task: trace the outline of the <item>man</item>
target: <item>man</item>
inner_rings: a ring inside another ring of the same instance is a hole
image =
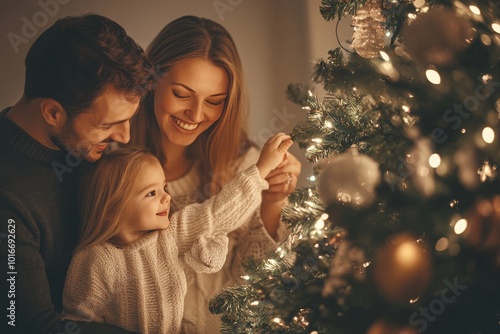
[[[129,120],[137,111],[140,99],[151,88],[153,79],[152,68],[141,49],[116,22],[98,15],[61,18],[37,39],[29,51],[25,61],[26,69],[24,94],[17,104],[0,112],[0,233],[1,279],[1,333],[125,333],[125,331],[109,325],[90,323],[78,323],[61,320],[62,296],[66,274],[78,233],[77,184],[81,171],[87,163],[97,161],[111,142],[125,143],[129,141]]]

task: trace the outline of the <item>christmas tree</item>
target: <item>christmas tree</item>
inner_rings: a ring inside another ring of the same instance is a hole
[[[315,65],[313,81],[322,85],[328,94],[324,99],[317,98],[305,85],[290,85],[288,94],[307,114],[307,121],[295,127],[291,136],[304,149],[307,160],[316,164],[310,185],[296,190],[290,197],[290,204],[284,208],[282,218],[289,225],[290,237],[267,259],[249,261],[245,278],[249,284],[225,289],[211,300],[211,312],[222,315],[224,333],[500,333],[500,185],[496,170],[500,161],[500,7],[497,1],[468,0],[323,0],[319,11],[325,20],[334,20],[353,15],[352,51],[332,50]]]

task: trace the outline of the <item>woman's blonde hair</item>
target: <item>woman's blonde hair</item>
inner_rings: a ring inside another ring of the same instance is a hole
[[[120,214],[126,204],[129,200],[134,186],[141,171],[146,167],[161,163],[149,150],[128,147],[118,149],[102,157],[95,167],[82,178],[79,191],[80,230],[79,239],[75,252],[85,247],[108,241],[114,242],[113,238],[119,233],[121,226]]]
[[[227,72],[229,79],[229,90],[224,109],[219,120],[197,138],[188,148],[187,152],[190,158],[199,160],[201,170],[205,171],[201,177],[200,191],[207,197],[217,194],[226,183],[235,175],[234,162],[245,153],[249,146],[248,136],[246,130],[247,111],[248,107],[244,87],[242,68],[240,58],[233,40],[227,30],[219,24],[210,20],[193,16],[183,16],[173,21],[164,27],[152,42],[146,51],[147,55],[157,71],[161,74],[167,73],[172,66],[187,58],[199,58],[207,60],[222,68]],[[144,101],[140,110],[132,125],[132,144],[146,146],[164,162],[169,157],[164,157],[161,150],[161,135],[159,126],[155,117],[153,103],[154,93],[151,93]]]

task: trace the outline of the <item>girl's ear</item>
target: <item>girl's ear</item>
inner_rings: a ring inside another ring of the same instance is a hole
[[[67,120],[67,116],[66,112],[62,106],[59,102],[53,99],[49,98],[43,98],[40,103],[40,107],[42,115],[45,121],[48,125],[53,127],[59,129],[65,124]]]

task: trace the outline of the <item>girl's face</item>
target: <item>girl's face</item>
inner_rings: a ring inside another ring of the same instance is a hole
[[[201,133],[206,130],[221,117],[228,94],[229,79],[225,70],[202,58],[185,59],[171,67],[170,71],[163,76],[162,80],[155,90],[154,95],[154,112],[163,136],[171,144],[185,147],[191,145]]]
[[[132,192],[130,197],[121,213],[120,220],[123,225],[117,237],[120,243],[127,244],[136,241],[147,232],[154,230],[163,229],[167,228],[170,222],[168,217],[171,196],[165,192],[166,182],[163,169],[159,163],[146,165],[137,177],[136,182],[133,186]]]

